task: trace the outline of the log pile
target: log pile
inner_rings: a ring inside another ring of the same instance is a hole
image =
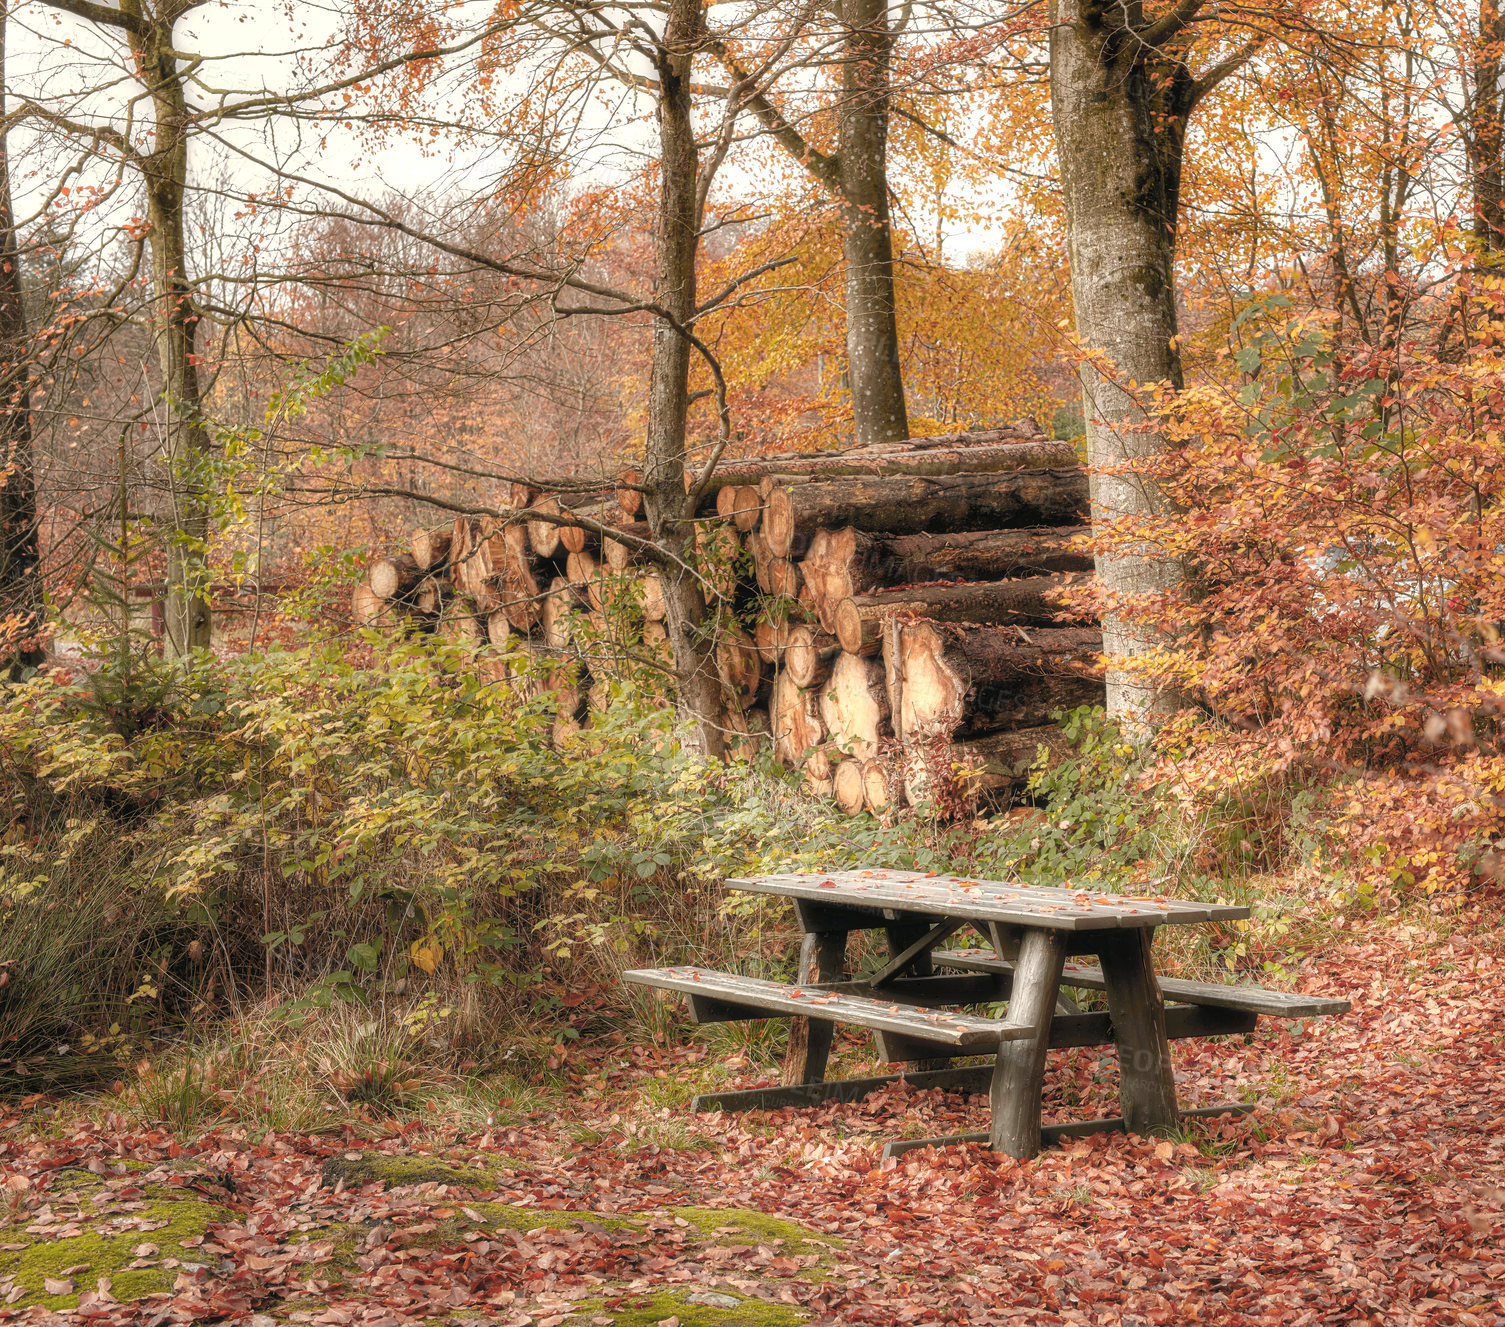
[[[729,751],[744,758],[764,749],[850,813],[1008,788],[1042,745],[1055,752],[1064,747],[1051,713],[1102,700],[1099,630],[1070,614],[1069,591],[1092,571],[1083,539],[1088,507],[1087,478],[1070,445],[1046,439],[1028,419],[1008,428],[826,453],[767,456],[723,462],[705,485],[698,511],[696,565],[710,602]],[[520,651],[545,661],[543,687],[557,698],[556,736],[585,724],[615,670],[651,660],[669,665],[663,583],[640,543],[649,539],[637,474],[628,471],[611,490],[550,494],[514,487],[511,520],[461,516],[446,526],[414,532],[409,553],[377,561],[352,596],[353,617],[364,626],[388,621],[474,647],[488,678],[505,679]],[[621,538],[556,522],[583,516]]]

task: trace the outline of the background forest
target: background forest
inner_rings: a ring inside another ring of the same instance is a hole
[[[4,154],[0,158],[0,622],[10,674],[0,718],[0,1058],[38,1081],[102,1075],[142,1111],[197,1110],[235,1083],[241,1118],[307,1122],[334,1096],[396,1104],[484,1065],[557,1063],[559,1045],[586,1032],[672,1039],[667,1007],[617,989],[622,966],[723,952],[752,972],[787,968],[785,920],[720,891],[728,873],[858,860],[1259,900],[1256,918],[1177,958],[1188,971],[1281,969],[1294,935],[1274,905],[1317,899],[1328,914],[1458,903],[1494,887],[1502,825],[1497,625],[1505,619],[1500,251],[1505,250],[1505,21],[1492,5],[1400,0],[1141,5],[643,0],[200,5],[172,0],[19,0],[4,7]],[[1072,756],[1039,765],[1018,806],[923,808],[846,819],[754,752],[723,761],[693,549],[696,485],[733,458],[992,428],[1031,417],[1090,464],[1098,576],[1086,607],[1104,618],[1108,709],[1061,715]],[[481,676],[465,644],[418,645],[397,625],[353,622],[349,590],[371,559],[406,549],[412,527],[504,513],[515,484],[588,492],[631,472],[644,499],[647,558],[672,571],[668,665],[625,671],[588,727],[560,741],[547,702]],[[142,1054],[207,1036],[215,1053],[167,1073]]]

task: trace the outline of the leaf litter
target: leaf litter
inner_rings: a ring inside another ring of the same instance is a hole
[[[1501,1020],[1502,940],[1486,923],[1432,937],[1349,933],[1299,976],[1303,987],[1353,1000],[1351,1016],[1300,1023],[1263,1022],[1252,1037],[1175,1043],[1179,1093],[1186,1106],[1249,1098],[1259,1104],[1249,1117],[1190,1123],[1169,1139],[1094,1135],[1020,1163],[971,1145],[880,1160],[882,1140],[985,1128],[985,1099],[894,1086],[860,1102],[746,1115],[679,1115],[673,1146],[634,1126],[652,1112],[637,1092],[681,1064],[686,1048],[578,1047],[561,1111],[472,1135],[434,1121],[372,1141],[358,1133],[250,1138],[231,1129],[188,1140],[114,1121],[41,1137],[14,1113],[0,1136],[0,1181],[16,1215],[0,1237],[0,1321],[52,1324],[302,1323],[317,1327],[394,1327],[443,1322],[529,1327],[599,1324],[895,1324],[1505,1324],[1505,1021]],[[134,1232],[137,1261],[175,1260],[170,1290],[117,1300],[110,1276],[83,1264],[26,1287],[7,1263],[36,1240],[72,1238],[99,1225]],[[1047,1119],[1114,1115],[1115,1065],[1096,1049],[1051,1054]],[[450,1163],[475,1184],[328,1184],[325,1164],[352,1154]],[[157,1247],[145,1198],[163,1187],[214,1201],[221,1216],[201,1236]]]

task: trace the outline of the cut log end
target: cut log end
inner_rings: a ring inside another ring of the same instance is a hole
[[[641,485],[643,477],[640,469],[630,468],[623,471],[619,478],[616,498],[619,509],[629,518],[635,518],[641,513],[643,506],[643,493],[634,485]]]
[[[354,586],[351,593],[351,616],[355,625],[364,627],[375,625],[387,608],[387,601],[375,592],[367,582],[361,581]]]
[[[820,693],[820,713],[830,738],[847,754],[860,760],[870,759],[877,754],[879,741],[887,729],[891,710],[882,661],[842,652],[836,657],[829,677]]]
[[[867,809],[877,814],[887,810],[893,799],[893,773],[884,762],[877,759],[871,759],[861,763],[865,804]]]
[[[842,649],[849,653],[861,656],[872,656],[881,649],[885,619],[889,614],[883,610],[861,605],[853,598],[845,598],[837,604],[831,616],[835,636]]]
[[[527,523],[527,534],[533,552],[542,558],[554,558],[561,548],[561,527],[553,521],[542,519],[530,519]],[[562,508],[554,495],[543,495],[533,502],[531,509],[546,516],[559,516]]]
[[[857,815],[865,809],[866,800],[863,765],[858,760],[846,759],[837,765],[833,775],[833,795],[838,806],[848,815]]]
[[[373,564],[368,573],[368,581],[371,589],[380,599],[389,600],[408,597],[413,593],[422,579],[422,571],[415,557],[409,553],[381,559]]]
[[[448,560],[452,537],[453,528],[452,524],[432,529],[421,529],[414,532],[411,543],[411,553],[419,569],[431,572],[441,569]]]
[[[807,626],[800,625],[789,628],[783,652],[783,666],[789,673],[792,681],[799,687],[808,688],[820,685],[829,673],[832,659],[840,651],[836,640]]]

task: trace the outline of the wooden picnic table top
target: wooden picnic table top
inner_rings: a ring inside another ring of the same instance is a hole
[[[1235,920],[1249,918],[1250,910],[1243,906],[1201,903],[1150,895],[1118,895],[1090,889],[1035,887],[942,874],[877,868],[823,873],[779,874],[727,880],[731,888],[851,907],[897,910],[978,921],[1071,931],[1135,928]]]

